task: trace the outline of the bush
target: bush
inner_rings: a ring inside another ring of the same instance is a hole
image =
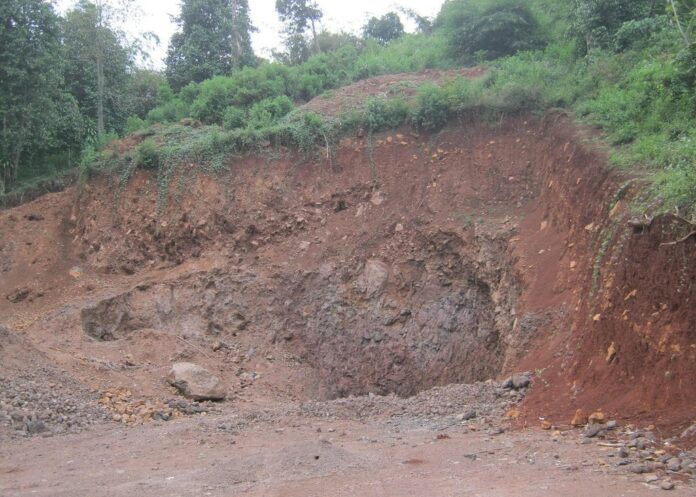
[[[230,106],[225,110],[223,118],[223,125],[224,129],[228,130],[232,130],[242,128],[246,126],[247,122],[247,116],[245,111],[239,108],[234,106]]]
[[[147,114],[147,120],[151,123],[157,123],[176,122],[189,116],[190,114],[188,105],[177,97],[168,102],[153,109]]]
[[[146,139],[137,147],[136,166],[146,169],[157,169],[160,164],[160,156],[159,147],[155,141],[151,139]]]
[[[149,126],[149,122],[136,116],[129,116],[126,122],[125,133],[129,134],[146,128]]]
[[[277,97],[265,99],[253,105],[249,111],[248,126],[257,129],[268,127],[276,123],[281,118],[287,115],[293,109],[293,103],[287,96],[283,95]]]
[[[421,88],[418,94],[417,107],[412,116],[413,123],[419,129],[430,131],[435,131],[445,126],[448,122],[450,110],[446,90],[434,85],[430,85]]]

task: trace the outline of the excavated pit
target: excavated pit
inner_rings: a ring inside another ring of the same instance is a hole
[[[333,397],[374,393],[408,396],[436,385],[473,382],[498,376],[508,348],[507,333],[513,325],[517,283],[512,273],[504,235],[480,236],[471,231],[418,233],[401,242],[410,248],[399,257],[367,260],[348,267],[325,263],[310,271],[277,270],[271,274],[230,267],[196,273],[171,281],[139,285],[131,290],[81,309],[81,326],[87,335],[99,341],[110,342],[136,337],[141,330],[154,330],[191,340],[234,342],[242,335],[255,334],[262,343],[276,344],[312,366],[325,396]]]
[[[433,386],[498,378],[516,371],[535,371],[535,377],[521,409],[531,419],[542,417],[566,424],[578,408],[589,412],[600,407],[617,419],[644,419],[676,434],[688,429],[696,396],[696,351],[692,302],[695,297],[692,224],[675,216],[658,217],[636,232],[630,206],[641,182],[606,168],[606,159],[566,117],[551,114],[542,119],[508,116],[492,126],[471,118],[434,135],[418,135],[407,130],[376,135],[372,147],[363,136],[343,140],[330,156],[303,157],[281,148],[229,160],[229,171],[214,178],[183,166],[171,180],[169,202],[162,210],[156,177],[138,170],[124,189],[115,177],[97,177],[78,194],[73,190],[49,195],[0,215],[2,291],[2,325],[22,333],[46,358],[87,383],[132,387],[134,396],[166,398],[172,394],[163,379],[173,362],[197,362],[226,381],[234,401],[326,399],[371,393],[410,396]]]

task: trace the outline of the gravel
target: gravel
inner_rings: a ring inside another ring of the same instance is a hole
[[[48,436],[61,433],[78,433],[90,426],[104,422],[109,418],[108,413],[97,405],[96,396],[61,372],[47,368],[43,368],[30,373],[26,372],[9,378],[0,376],[0,428],[5,428],[11,436],[30,436],[35,435]]]

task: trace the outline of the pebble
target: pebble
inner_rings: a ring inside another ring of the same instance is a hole
[[[660,488],[663,490],[670,490],[674,489],[675,486],[673,482],[671,481],[665,481],[661,483]]]
[[[647,464],[639,463],[634,463],[636,464],[631,464],[627,466],[627,470],[631,472],[637,474],[641,474],[648,473],[652,470],[651,469]]]

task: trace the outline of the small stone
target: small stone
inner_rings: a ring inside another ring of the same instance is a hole
[[[647,464],[639,463],[635,463],[637,464],[632,464],[627,467],[627,470],[633,473],[638,474],[643,474],[648,473],[652,470],[651,469]]]
[[[622,458],[627,458],[629,455],[627,448],[622,446],[623,447],[619,447],[617,451],[617,455]]]
[[[591,424],[604,424],[605,420],[605,416],[603,412],[599,411],[598,412],[592,413],[588,418],[588,422]]]
[[[606,428],[612,430],[616,429],[618,426],[618,425],[617,421],[613,420],[611,420],[606,423]]]
[[[655,482],[659,480],[659,478],[657,475],[653,474],[650,474],[645,477],[645,483],[651,483]]]
[[[575,414],[572,420],[571,421],[571,425],[575,427],[583,426],[587,424],[588,419],[587,417],[582,410],[583,409],[577,409]]]
[[[681,467],[682,461],[678,458],[675,457],[670,459],[666,462],[666,466],[669,471],[677,472],[681,470]]]
[[[33,420],[26,423],[26,429],[28,433],[33,434],[37,434],[45,432],[48,429],[42,420]]]
[[[660,486],[661,489],[664,490],[668,491],[669,490],[673,490],[675,486],[673,482],[671,481],[664,481]]]
[[[527,375],[523,374],[516,374],[512,376],[512,383],[514,388],[518,390],[527,387],[531,383],[531,379]]]
[[[605,427],[601,424],[591,424],[586,427],[585,434],[586,437],[591,438],[595,437],[605,430]]]
[[[470,410],[463,413],[457,415],[456,419],[459,421],[466,421],[477,418],[477,414],[475,410]]]

